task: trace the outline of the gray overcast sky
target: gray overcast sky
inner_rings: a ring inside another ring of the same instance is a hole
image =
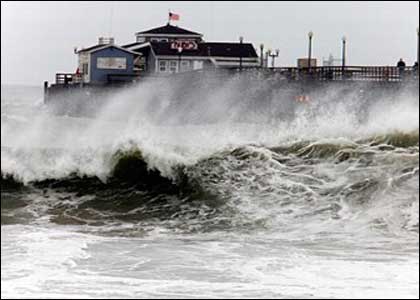
[[[169,2],[15,2],[1,1],[1,84],[17,84],[40,85],[45,80],[52,81],[56,72],[75,72],[77,57],[72,53],[75,46],[89,46],[95,44],[98,36],[114,36],[117,43],[122,44],[134,41],[134,32],[166,24],[169,9],[181,16],[178,26],[204,33],[204,38],[209,41],[235,41],[242,35],[256,46],[263,42],[267,47],[280,49],[279,65],[296,65],[296,58],[307,56],[307,33],[311,30],[315,32],[314,43],[314,55],[318,58],[327,57],[331,52],[335,57],[340,57],[341,37],[345,34],[349,40],[348,63],[354,65],[394,65],[401,56],[411,65],[416,59],[417,43],[416,32],[419,22],[419,1],[395,2],[255,2],[221,2],[215,1]]]

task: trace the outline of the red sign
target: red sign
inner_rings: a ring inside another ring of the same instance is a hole
[[[198,48],[198,44],[194,41],[183,40],[179,40],[171,43],[171,49],[178,50],[178,49],[187,50],[197,50]]]

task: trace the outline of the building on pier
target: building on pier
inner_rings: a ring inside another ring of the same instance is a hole
[[[57,78],[65,83],[78,83],[96,85],[101,85],[118,82],[130,82],[139,77],[152,76],[164,76],[187,71],[211,68],[253,68],[259,66],[258,54],[251,43],[237,42],[205,42],[202,34],[168,24],[164,26],[141,32],[135,34],[136,42],[121,46],[116,45],[113,38],[99,38],[98,44],[88,48],[74,51],[78,56],[79,63],[76,74],[58,74]]]

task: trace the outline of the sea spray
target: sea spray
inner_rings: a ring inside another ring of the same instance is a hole
[[[199,296],[208,293],[209,284],[200,280],[204,278],[221,291],[236,289],[229,296],[267,294],[266,290],[274,291],[273,297],[286,294],[306,296],[314,288],[309,282],[321,283],[323,290],[316,293],[328,297],[350,295],[356,290],[373,295],[416,295],[418,283],[418,249],[419,215],[418,96],[397,92],[390,98],[376,98],[367,106],[360,102],[359,91],[349,92],[336,89],[311,95],[312,102],[301,105],[283,117],[293,91],[269,91],[273,106],[254,101],[266,88],[266,82],[244,94],[236,91],[247,87],[239,79],[220,83],[220,90],[195,90],[182,96],[186,103],[174,106],[172,102],[181,86],[147,82],[106,99],[94,110],[95,116],[63,116],[51,114],[50,107],[32,106],[18,102],[11,106],[2,102],[1,194],[2,250],[2,274],[8,282],[8,293],[23,284],[31,295],[59,286],[63,290],[76,286],[85,295],[120,290],[125,296],[144,294],[145,289],[160,294],[166,286],[169,294],[185,292],[185,281]]]

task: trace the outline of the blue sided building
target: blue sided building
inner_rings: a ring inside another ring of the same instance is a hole
[[[77,81],[85,84],[96,85],[105,85],[111,82],[131,82],[136,76],[135,62],[141,59],[141,54],[115,45],[113,39],[108,39],[100,38],[98,45],[76,51],[78,55],[78,68],[76,73]]]

